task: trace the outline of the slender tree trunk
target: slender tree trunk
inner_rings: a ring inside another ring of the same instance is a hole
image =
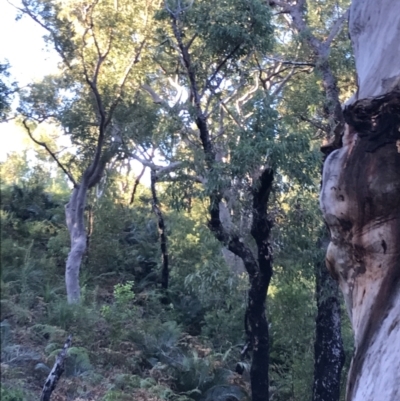
[[[268,289],[273,272],[272,265],[272,251],[268,242],[272,223],[268,218],[267,209],[269,197],[272,188],[273,178],[273,171],[267,167],[260,176],[258,184],[253,190],[253,218],[251,232],[257,246],[257,250],[258,268],[254,274],[248,270],[250,280],[249,303],[247,311],[252,338],[253,358],[250,372],[251,376],[252,397],[254,401],[269,400],[269,331],[268,322],[266,316],[266,300]]]
[[[163,215],[161,210],[159,206],[159,202],[157,197],[156,186],[156,173],[153,169],[151,172],[151,182],[152,202],[152,206],[153,210],[157,217],[158,221],[158,228],[160,239],[160,245],[162,257],[161,283],[162,288],[167,291],[169,282],[169,258],[167,246],[167,240],[166,229]]]
[[[338,401],[340,398],[340,393],[341,373],[345,360],[343,345],[341,334],[341,315],[338,284],[330,275],[324,264],[321,260],[316,266],[315,270],[316,274],[316,296],[317,306],[316,329],[316,336],[314,346],[314,366],[313,401]],[[328,241],[325,237],[324,248],[326,249]]]
[[[272,257],[267,238],[259,238],[260,242],[264,242],[265,246],[258,249],[258,261],[253,255],[250,249],[237,238],[232,238],[228,243],[228,249],[243,260],[244,264],[249,276],[250,289],[249,287],[247,306],[245,314],[245,329],[249,345],[248,350],[252,352],[252,358],[250,372],[250,376],[252,397],[252,401],[265,401],[269,400],[269,376],[268,372],[269,364],[269,331],[268,322],[266,316],[266,300],[268,288],[272,274]]]
[[[319,264],[316,268],[316,286],[317,308],[315,349],[314,362],[313,401],[338,401],[340,397],[340,378],[344,360],[344,354],[341,336],[339,299],[337,290],[332,280]],[[348,9],[332,25],[331,31],[323,41],[315,36],[307,24],[305,16],[306,0],[298,0],[294,2],[279,1],[271,0],[270,5],[274,7],[279,7],[281,13],[288,14],[291,18],[292,26],[313,53],[314,57],[315,69],[319,72],[325,97],[324,111],[326,119],[328,120],[326,138],[328,144],[321,149],[326,156],[342,146],[342,135],[344,127],[344,118],[339,98],[339,90],[337,82],[329,63],[330,47],[334,39],[338,34],[348,17]]]
[[[269,341],[268,324],[265,311],[266,298],[269,284],[272,274],[272,255],[268,241],[271,225],[267,217],[267,210],[269,195],[271,191],[273,179],[273,171],[266,167],[255,184],[252,194],[253,199],[252,215],[253,219],[251,233],[257,244],[257,255],[253,254],[252,248],[244,243],[237,233],[233,233],[229,228],[224,227],[221,216],[221,207],[223,200],[223,189],[211,189],[209,196],[210,205],[209,210],[210,219],[208,224],[211,231],[216,238],[233,253],[242,259],[249,278],[250,288],[248,294],[248,302],[246,312],[246,330],[252,353],[252,361],[250,373],[252,397],[252,401],[267,401],[269,397]],[[188,47],[183,43],[183,36],[179,26],[179,13],[170,12],[173,32],[178,44],[183,63],[185,66],[193,100],[197,126],[205,160],[205,168],[211,176],[217,166],[217,153],[210,135],[207,117],[202,108],[202,103],[196,79],[196,69],[193,67]]]
[[[356,349],[350,369],[347,386],[347,401],[398,401],[400,397],[400,84],[400,37],[398,28],[400,24],[400,2],[396,0],[353,0],[350,12],[350,32],[355,55],[358,78],[358,91],[348,103],[345,113],[346,128],[342,148],[331,153],[325,162],[321,202],[321,208],[332,235],[326,258],[327,266],[338,280],[344,295],[354,332]]]
[[[87,192],[87,183],[83,182],[81,184],[76,186],[73,191],[70,200],[65,208],[67,226],[70,234],[71,248],[67,258],[65,279],[66,283],[67,297],[69,303],[79,302],[80,296],[79,273],[82,260],[83,257],[87,248],[87,236],[84,219],[84,212],[86,204]]]

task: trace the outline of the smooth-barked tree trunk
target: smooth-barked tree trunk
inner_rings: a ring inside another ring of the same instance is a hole
[[[354,332],[355,342],[355,352],[349,374],[347,386],[347,401],[400,401],[400,84],[400,2],[396,0],[353,0],[350,12],[349,28],[355,56],[358,79],[358,91],[348,103],[344,113],[346,125],[342,148],[331,153],[325,162],[321,195],[321,209],[332,234],[326,257],[327,267],[338,281],[344,296]]]
[[[70,200],[65,207],[66,221],[70,237],[70,251],[67,258],[66,267],[65,279],[68,302],[73,303],[79,301],[80,297],[79,272],[83,256],[85,253],[87,246],[87,238],[84,217],[84,210],[86,205],[87,189],[85,186],[79,185],[74,188]]]

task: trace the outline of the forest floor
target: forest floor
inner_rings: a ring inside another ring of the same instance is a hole
[[[46,378],[69,333],[73,336],[72,343],[65,365],[65,370],[51,398],[55,401],[73,401],[88,400],[185,401],[210,398],[210,390],[218,388],[239,394],[236,399],[246,399],[249,392],[249,384],[245,379],[227,368],[228,364],[224,356],[215,353],[207,342],[199,336],[192,336],[182,331],[175,322],[162,319],[156,314],[147,317],[139,296],[134,302],[128,298],[116,300],[111,285],[109,290],[97,291],[96,297],[111,300],[109,304],[98,308],[91,303],[72,306],[58,300],[46,302],[40,297],[30,298],[30,307],[22,307],[22,295],[2,298],[1,305],[1,401],[38,400]],[[163,307],[155,306],[160,312]]]

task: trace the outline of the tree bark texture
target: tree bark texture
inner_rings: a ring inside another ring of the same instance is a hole
[[[355,54],[358,77],[358,91],[348,103],[344,113],[346,125],[342,148],[331,153],[325,162],[321,195],[321,208],[331,233],[331,241],[327,250],[326,263],[333,276],[338,280],[344,295],[354,332],[356,348],[349,374],[347,386],[347,401],[398,401],[400,397],[400,84],[400,3],[396,0],[354,0],[350,12],[350,32]]]
[[[317,300],[316,335],[314,346],[314,366],[313,401],[338,401],[340,398],[340,392],[341,372],[344,364],[345,358],[341,333],[341,319],[340,302],[338,296],[338,284],[330,275],[323,262],[316,264],[316,294]]]
[[[84,215],[86,204],[88,190],[98,183],[104,170],[107,159],[104,157],[102,161],[100,158],[95,158],[92,163],[85,171],[79,184],[75,184],[71,197],[68,203],[65,207],[66,219],[67,227],[70,235],[71,247],[66,264],[66,271],[65,278],[68,303],[75,303],[80,301],[80,290],[79,275],[81,263],[87,247],[87,234]],[[100,143],[99,148],[101,153],[102,142]]]

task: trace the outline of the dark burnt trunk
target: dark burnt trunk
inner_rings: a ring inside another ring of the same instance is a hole
[[[249,287],[247,306],[245,314],[245,328],[247,339],[247,344],[243,352],[252,351],[252,358],[250,374],[252,401],[265,401],[269,400],[269,377],[268,373],[269,363],[269,329],[266,314],[266,300],[268,288],[272,274],[272,257],[268,243],[267,238],[256,237],[256,242],[261,242],[266,245],[258,248],[258,261],[254,256],[249,248],[236,238],[229,241],[228,245],[228,249],[243,260],[246,269],[249,275]]]
[[[317,303],[316,334],[314,346],[314,366],[313,401],[338,401],[340,398],[340,387],[341,372],[344,364],[345,358],[341,333],[341,314],[338,288],[338,284],[330,275],[322,259],[316,265],[315,271],[316,277],[316,299]],[[329,240],[326,238],[325,250]]]
[[[242,260],[249,277],[250,288],[248,294],[248,302],[246,312],[246,333],[248,337],[248,345],[245,350],[252,350],[252,361],[250,373],[252,397],[252,401],[267,401],[269,397],[269,379],[268,375],[269,361],[269,343],[268,324],[265,311],[267,291],[272,274],[272,256],[268,241],[271,226],[267,213],[268,199],[272,187],[273,173],[267,166],[255,182],[251,195],[253,202],[251,213],[253,218],[251,232],[257,246],[257,254],[254,254],[252,248],[244,242],[237,232],[233,232],[222,224],[221,215],[221,209],[224,198],[224,191],[229,191],[230,188],[219,189],[212,189],[209,194],[210,205],[209,209],[210,219],[208,225],[216,239]],[[210,176],[212,176],[218,164],[216,151],[210,133],[207,118],[202,108],[201,97],[199,93],[197,79],[188,48],[183,42],[183,36],[179,24],[179,13],[170,12],[173,32],[186,70],[196,115],[195,121],[199,132],[199,136],[204,154],[205,168]],[[232,52],[236,52],[241,47],[237,46]]]
[[[154,212],[157,217],[158,221],[158,227],[160,242],[160,246],[162,257],[161,282],[161,286],[164,290],[168,290],[169,280],[169,260],[167,246],[167,239],[165,223],[161,209],[159,205],[159,201],[157,197],[156,186],[156,173],[153,169],[151,172],[151,181],[152,203],[152,207]]]
[[[267,167],[261,175],[252,191],[253,201],[253,220],[251,230],[251,234],[257,244],[257,257],[254,256],[250,248],[242,243],[238,238],[231,238],[228,244],[228,249],[243,260],[249,279],[250,286],[246,311],[245,326],[249,347],[252,352],[252,360],[250,374],[252,397],[252,401],[265,401],[269,399],[269,329],[266,314],[266,299],[269,285],[272,275],[272,252],[268,240],[272,224],[268,218],[267,207],[273,181],[273,171]]]
[[[252,360],[250,372],[252,395],[252,401],[264,401],[269,399],[269,376],[268,372],[269,364],[269,331],[268,322],[266,316],[266,297],[270,280],[272,275],[272,262],[269,267],[268,272],[263,272],[259,271],[256,275],[250,278],[250,289],[248,295],[248,304],[246,312],[247,318],[247,334],[250,338],[250,342],[252,350]]]
[[[248,305],[247,311],[248,315],[249,328],[252,342],[253,354],[251,369],[251,377],[252,397],[254,401],[269,400],[269,377],[268,373],[269,363],[269,331],[268,322],[266,316],[266,298],[269,285],[273,273],[272,266],[272,252],[268,240],[272,226],[272,222],[268,219],[267,209],[269,197],[272,188],[273,178],[273,172],[270,168],[265,168],[253,190],[253,219],[251,233],[257,245],[257,251],[258,267],[254,275],[249,272],[250,285]]]

